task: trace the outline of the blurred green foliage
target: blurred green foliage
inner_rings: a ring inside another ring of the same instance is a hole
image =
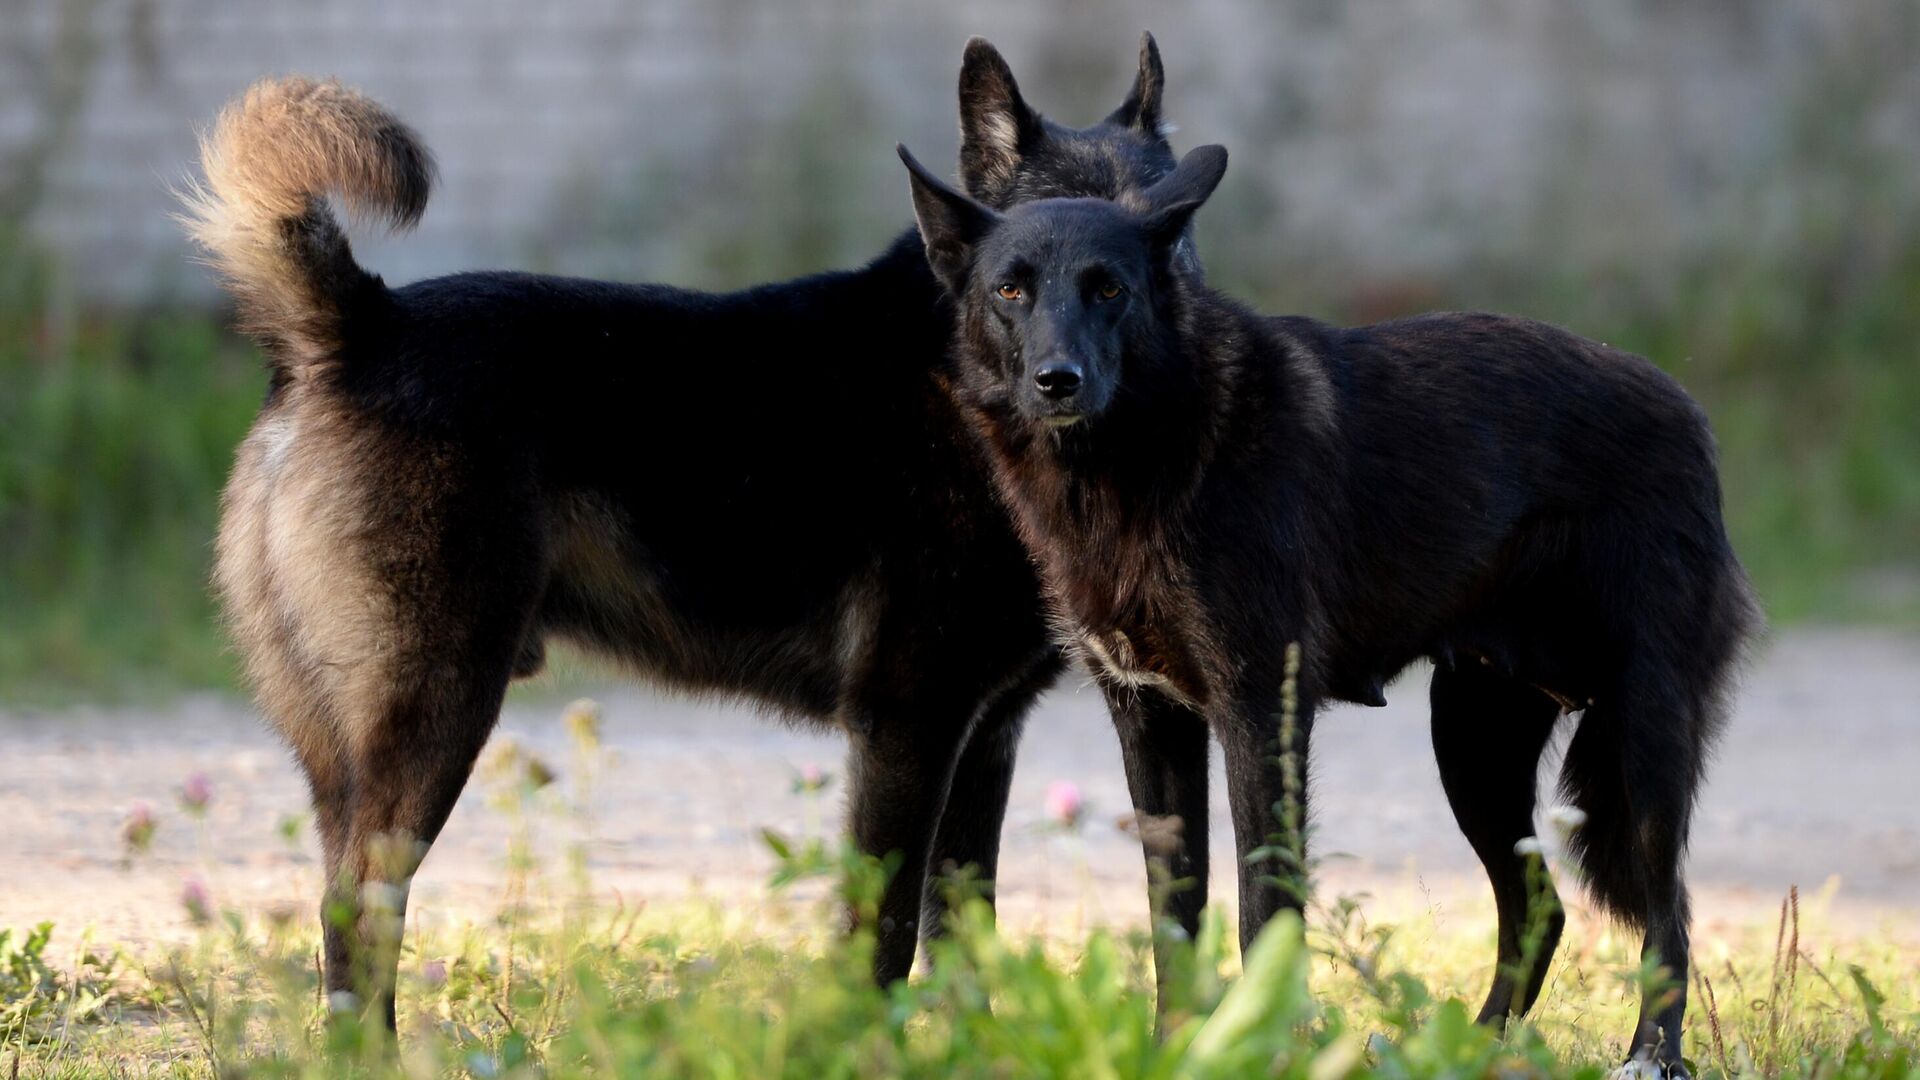
[[[1920,608],[1920,422],[1920,244],[1886,272],[1841,286],[1806,267],[1732,259],[1692,269],[1657,298],[1551,282],[1521,310],[1652,358],[1677,376],[1708,407],[1719,440],[1726,512],[1734,540],[1776,625],[1806,618],[1913,623]]]
[[[225,332],[216,318],[204,312],[145,312],[106,318],[61,318],[48,293],[49,274],[16,247],[0,257],[10,268],[0,309],[0,695],[7,699],[45,700],[143,689],[225,685],[231,678],[207,582],[218,495],[235,446],[259,404],[266,380],[250,346]]]

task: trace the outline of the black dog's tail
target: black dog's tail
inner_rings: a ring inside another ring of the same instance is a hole
[[[396,229],[411,227],[422,215],[434,175],[433,161],[418,135],[381,106],[337,82],[290,78],[261,81],[225,109],[199,143],[204,180],[185,191],[183,223],[237,300],[242,328],[262,340],[278,376],[291,377],[330,363],[339,353],[345,317],[355,298],[383,286],[355,262],[345,235],[325,199],[334,194],[351,210],[384,221]]]
[[[1763,620],[1750,583],[1728,547],[1721,562],[1701,592],[1695,618],[1663,641],[1659,654],[1635,670],[1633,695],[1596,701],[1583,714],[1561,764],[1560,785],[1563,795],[1586,815],[1583,825],[1570,836],[1569,848],[1584,873],[1590,896],[1609,913],[1638,928],[1663,914],[1652,901],[1659,879],[1677,882],[1693,806],[1705,776],[1708,754],[1726,718],[1733,677]],[[1684,892],[1676,899],[1684,912]]]

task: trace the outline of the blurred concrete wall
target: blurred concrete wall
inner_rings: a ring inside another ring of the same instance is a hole
[[[1153,28],[1166,56],[1178,147],[1223,140],[1235,153],[1226,188],[1202,220],[1204,251],[1240,281],[1273,293],[1430,279],[1487,261],[1613,263],[1702,257],[1725,245],[1791,244],[1812,222],[1839,218],[1868,239],[1910,223],[1920,174],[1920,5],[1908,0],[1596,0],[1561,4],[1500,0],[1361,3],[1206,0],[1180,8],[1142,3],[908,5],[877,0],[550,0],[546,3],[368,0],[224,3],[213,0],[0,0],[0,209],[55,255],[61,281],[82,298],[137,302],[208,297],[205,273],[187,266],[167,191],[192,169],[194,129],[255,78],[285,71],[336,75],[385,101],[423,132],[443,166],[443,183],[416,235],[360,241],[363,260],[395,281],[475,266],[514,266],[719,286],[860,260],[909,220],[905,186],[890,147],[904,139],[929,160],[951,160],[955,70],[965,37],[982,33],[1003,47],[1034,104],[1067,122],[1087,122],[1116,104],[1130,77],[1138,30]]]

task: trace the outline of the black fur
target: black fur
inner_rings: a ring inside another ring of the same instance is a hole
[[[1114,691],[1173,698],[1206,719],[1226,753],[1238,853],[1243,945],[1291,898],[1265,881],[1280,865],[1244,860],[1274,832],[1284,784],[1274,758],[1284,653],[1300,644],[1300,754],[1319,701],[1376,701],[1383,683],[1420,656],[1434,659],[1434,741],[1449,799],[1496,888],[1502,965],[1517,965],[1528,897],[1524,863],[1513,844],[1532,833],[1534,768],[1563,702],[1583,711],[1562,779],[1587,818],[1574,846],[1601,903],[1638,926],[1677,982],[1678,996],[1646,1001],[1634,1053],[1678,1070],[1687,972],[1687,898],[1680,870],[1691,811],[1737,653],[1758,622],[1753,596],[1724,531],[1713,440],[1704,414],[1672,379],[1644,360],[1533,321],[1491,315],[1442,314],[1353,329],[1254,314],[1182,273],[1174,252],[1188,219],[1225,172],[1225,151],[1202,147],[1143,199],[1141,211],[1086,199],[1037,201],[1000,214],[948,189],[907,158],[931,263],[958,300],[956,398],[985,450],[1070,640],[1088,654]],[[1481,1018],[1494,1021],[1531,1004],[1559,931],[1557,919],[1524,986],[1498,975]]]

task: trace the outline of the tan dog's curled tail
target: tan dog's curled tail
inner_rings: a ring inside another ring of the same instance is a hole
[[[422,215],[436,170],[420,137],[385,108],[338,82],[288,78],[259,82],[226,108],[199,142],[203,179],[185,191],[183,223],[238,302],[241,328],[259,338],[269,352],[277,377],[294,377],[331,363],[341,349],[345,315],[357,297],[384,287],[354,261],[348,240],[326,199],[333,194],[351,212],[404,230]]]

